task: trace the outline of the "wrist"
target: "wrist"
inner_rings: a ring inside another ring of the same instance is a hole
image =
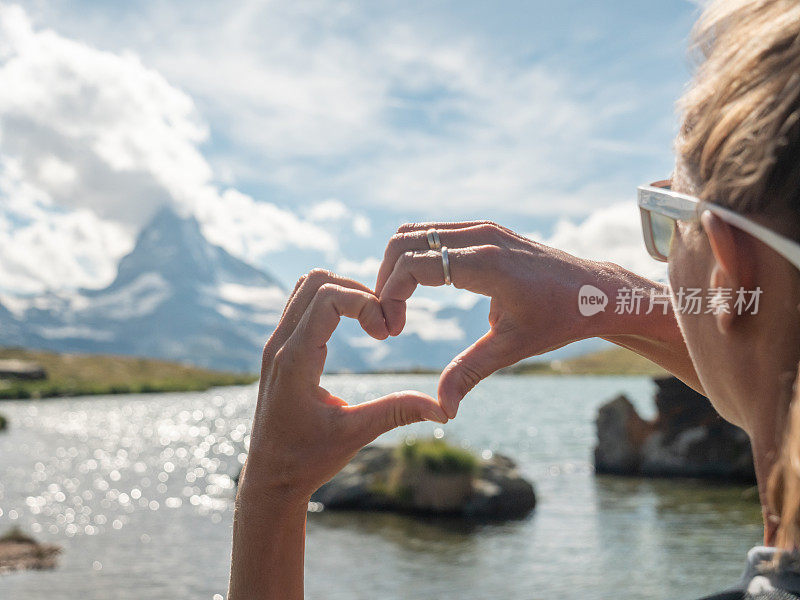
[[[238,491],[236,499],[236,509],[237,519],[252,526],[267,525],[271,528],[274,527],[274,523],[288,523],[304,519],[308,509],[308,498],[300,494],[288,493],[284,490],[252,486],[245,483]]]
[[[636,274],[614,263],[589,261],[594,281],[593,285],[607,297],[608,303],[603,310],[594,315],[582,318],[586,320],[593,337],[609,338],[629,336],[657,339],[671,336],[676,329],[673,309],[668,285],[652,281]]]
[[[267,504],[274,508],[290,510],[295,507],[301,507],[305,511],[310,500],[311,492],[298,485],[293,478],[283,476],[280,469],[262,466],[256,457],[251,454],[241,474],[238,489],[237,504],[248,505],[262,505]]]

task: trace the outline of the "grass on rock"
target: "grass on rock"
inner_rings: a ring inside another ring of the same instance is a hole
[[[406,466],[422,467],[431,472],[445,474],[473,474],[477,471],[479,464],[478,458],[468,451],[451,445],[440,439],[430,439],[428,440],[408,440],[398,447],[400,462]]]

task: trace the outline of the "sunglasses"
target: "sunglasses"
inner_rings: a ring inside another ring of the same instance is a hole
[[[647,250],[651,257],[662,262],[667,262],[676,232],[678,221],[691,222],[699,221],[702,212],[708,210],[729,224],[751,235],[765,244],[792,263],[796,268],[800,269],[800,245],[768,228],[749,219],[736,212],[691,196],[670,190],[671,180],[662,180],[649,185],[638,187],[638,204],[640,211],[644,239]]]

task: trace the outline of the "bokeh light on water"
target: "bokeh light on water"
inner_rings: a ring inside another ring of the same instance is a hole
[[[441,437],[485,454],[501,451],[513,457],[535,484],[539,502],[534,515],[525,521],[475,527],[452,522],[415,520],[397,515],[311,513],[308,526],[307,597],[314,599],[475,598],[506,597],[658,598],[695,597],[732,583],[740,571],[745,550],[759,540],[758,507],[742,496],[743,488],[681,481],[651,481],[593,476],[591,461],[596,407],[622,390],[647,414],[652,383],[640,378],[495,377],[483,383],[463,403],[457,419],[444,426],[427,422],[386,436],[386,442],[408,435]],[[10,430],[0,437],[0,532],[16,523],[42,540],[61,544],[65,550],[56,571],[17,573],[0,578],[0,598],[88,599],[162,597],[179,599],[224,597],[227,582],[234,486],[232,479],[244,461],[255,398],[255,385],[196,393],[1,403],[0,410],[10,418]],[[341,396],[356,403],[401,388],[435,392],[435,376],[330,376],[324,383]]]
[[[158,540],[163,537],[163,522],[192,529],[198,521],[222,527],[223,519],[230,520],[230,509],[235,491],[233,478],[246,458],[254,391],[253,387],[224,389],[202,394],[98,397],[84,399],[4,403],[1,410],[11,418],[11,431],[0,438],[0,529],[16,524],[40,538],[65,545],[61,569],[49,574],[15,574],[0,581],[0,591],[6,586],[47,590],[63,598],[105,597],[111,587],[79,593],[70,586],[82,584],[71,576],[103,571],[141,575],[135,565],[143,563],[137,553],[151,554],[152,564],[158,564]],[[193,569],[192,557],[197,549],[187,544],[184,565],[177,559],[154,576],[166,582],[172,574],[180,580]],[[215,565],[217,573],[224,570],[229,543],[220,535],[214,553],[224,558]],[[116,590],[112,597],[135,597],[131,591]],[[224,576],[217,576],[215,588],[224,592]],[[180,539],[191,540],[191,533],[179,532]],[[97,543],[75,538],[98,537]],[[95,548],[94,554],[86,554],[84,548]],[[114,547],[122,541],[124,550]]]

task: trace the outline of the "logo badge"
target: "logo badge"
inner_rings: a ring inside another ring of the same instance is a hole
[[[578,307],[581,314],[586,317],[592,316],[600,312],[603,312],[608,304],[608,297],[603,291],[591,285],[582,285],[579,291],[578,300]]]

